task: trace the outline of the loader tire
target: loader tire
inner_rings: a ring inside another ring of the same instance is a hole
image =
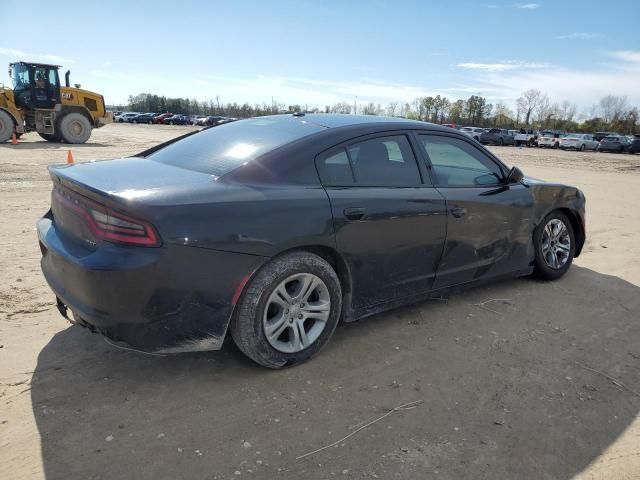
[[[68,113],[58,122],[59,130],[59,134],[66,143],[73,144],[81,144],[86,142],[91,136],[91,125],[88,119],[83,114],[77,113]]]
[[[5,142],[11,139],[12,133],[14,133],[15,127],[14,121],[10,115],[4,111],[0,110],[0,144]]]

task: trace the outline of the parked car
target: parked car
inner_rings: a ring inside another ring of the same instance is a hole
[[[538,137],[538,132],[532,129],[521,128],[517,134],[515,135],[514,140],[516,146],[523,146],[532,147],[537,145]]]
[[[467,135],[477,141],[479,141],[480,137],[480,135],[486,131],[486,129],[477,127],[462,127],[459,131]]]
[[[599,144],[597,150],[601,152],[608,152],[623,153],[628,150],[631,145],[631,143],[626,136],[616,135],[611,135],[602,139]]]
[[[164,113],[158,114],[153,117],[152,122],[152,123],[157,124],[163,124],[165,119],[174,115],[173,113],[166,112]]]
[[[144,113],[131,117],[128,121],[135,124],[138,123],[142,123],[151,124],[153,117],[157,114],[155,113]]]
[[[176,115],[170,116],[165,118],[164,120],[164,124],[175,125],[184,125],[189,124],[190,119],[189,117],[185,115],[178,114]]]
[[[58,310],[71,321],[137,350],[161,353],[220,349],[228,332],[241,350],[259,364],[276,369],[302,362],[319,352],[332,336],[340,319],[347,322],[459,288],[509,276],[534,274],[549,281],[565,275],[585,242],[585,197],[578,188],[526,178],[517,167],[510,168],[473,139],[447,127],[396,118],[349,115],[309,114],[272,116],[243,120],[204,130],[154,147],[131,158],[48,167],[53,183],[52,207],[37,224],[44,277],[55,294]]]
[[[455,129],[459,129],[459,128],[456,124],[452,123],[448,123],[450,124],[442,124],[440,125]]]
[[[207,116],[209,117],[205,117],[204,124],[204,125],[209,126],[217,126],[221,121],[225,120],[225,117],[221,116]]]
[[[632,139],[628,148],[629,153],[635,154],[636,153],[640,153],[640,134],[635,134]]]
[[[550,130],[542,132],[538,137],[537,146],[541,148],[556,148],[556,149],[560,147],[560,140],[566,135],[562,132]]]
[[[619,135],[617,133],[613,132],[596,132],[594,135],[594,139],[599,142],[604,138],[608,136],[617,135]]]
[[[125,112],[127,113],[123,113],[113,119],[119,123],[125,123],[129,122],[130,119],[140,114],[137,112]]]
[[[483,145],[493,144],[502,146],[503,145],[514,145],[514,138],[509,132],[509,130],[503,129],[493,128],[485,132],[480,135],[479,140]]]
[[[587,150],[597,150],[598,142],[593,139],[593,135],[587,134],[571,133],[560,139],[559,147],[564,150],[573,149],[582,151]]]

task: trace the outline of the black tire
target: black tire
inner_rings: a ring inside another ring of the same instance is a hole
[[[38,133],[39,136],[45,140],[49,142],[58,142],[61,140],[54,134],[50,134]]]
[[[580,147],[580,151],[583,152],[584,152],[586,148],[585,144],[582,144]]]
[[[554,211],[546,216],[534,231],[533,240],[535,249],[534,272],[535,277],[545,280],[554,280],[559,278],[566,274],[570,267],[574,258],[575,246],[575,236],[572,225],[570,221],[565,214],[559,211]],[[566,261],[562,267],[558,268],[554,268],[550,267],[544,257],[543,250],[543,235],[546,225],[553,220],[560,220],[566,227],[570,240],[569,253]]]
[[[498,145],[501,146],[503,146],[504,145],[504,141],[501,137],[498,141]]]
[[[15,130],[15,124],[12,117],[5,111],[0,110],[0,144],[4,143],[10,140]]]
[[[295,365],[308,360],[316,354],[328,343],[334,332],[340,317],[342,305],[342,290],[336,273],[328,262],[316,255],[305,251],[287,253],[275,258],[260,269],[248,283],[236,306],[230,327],[231,335],[239,349],[246,355],[260,365],[275,369]],[[322,332],[316,340],[304,349],[294,353],[283,353],[272,346],[267,339],[263,326],[263,316],[270,296],[277,287],[290,276],[301,273],[312,274],[322,280],[327,288],[330,301],[330,312]]]
[[[72,112],[65,115],[57,122],[58,130],[58,134],[66,143],[73,144],[81,144],[86,142],[90,138],[92,126],[87,117],[80,113]]]

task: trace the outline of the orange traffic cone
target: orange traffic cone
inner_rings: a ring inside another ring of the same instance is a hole
[[[67,157],[67,164],[73,164],[74,162],[74,158],[71,150],[68,150]]]
[[[15,132],[13,134],[12,132],[11,143],[12,145],[16,145],[18,144],[17,139]]]

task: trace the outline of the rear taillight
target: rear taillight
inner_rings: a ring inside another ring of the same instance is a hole
[[[60,205],[82,218],[95,236],[107,241],[127,245],[150,246],[160,246],[159,238],[153,226],[147,222],[120,213],[79,196],[68,197],[54,189],[53,195]]]

